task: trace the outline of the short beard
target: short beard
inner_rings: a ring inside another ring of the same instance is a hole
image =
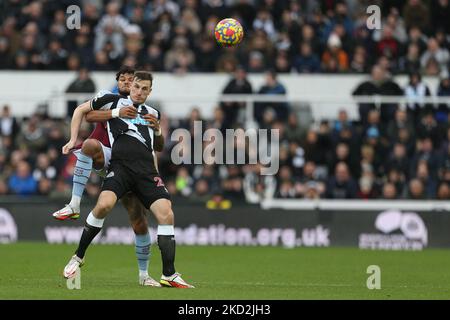
[[[130,93],[130,91],[123,91],[119,89],[118,91],[120,95],[124,96],[128,96]]]

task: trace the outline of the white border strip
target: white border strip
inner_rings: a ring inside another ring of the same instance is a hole
[[[367,201],[363,200],[313,200],[291,199],[266,199],[261,202],[261,207],[264,209],[273,209],[275,208],[291,210],[317,210],[315,209],[341,211],[354,210],[368,211],[379,210],[407,210],[430,211],[445,211],[450,213],[450,201],[424,201],[420,200],[416,201],[412,200],[371,200]]]

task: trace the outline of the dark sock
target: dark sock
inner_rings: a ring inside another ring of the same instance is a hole
[[[163,267],[163,276],[172,276],[175,272],[174,262],[175,260],[175,242],[174,235],[158,235],[158,245],[161,252],[162,261]]]
[[[101,231],[102,228],[92,226],[87,223],[86,223],[80,240],[79,245],[75,253],[79,258],[83,259],[85,255],[85,253],[88,247],[97,234]]]

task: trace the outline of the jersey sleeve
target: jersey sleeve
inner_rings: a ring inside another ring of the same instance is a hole
[[[119,101],[120,97],[107,91],[102,92],[101,90],[96,96],[92,101],[91,99],[91,109],[94,110],[110,110],[115,101]]]

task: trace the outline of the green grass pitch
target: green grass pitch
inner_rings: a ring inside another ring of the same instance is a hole
[[[194,290],[142,287],[137,284],[137,265],[133,246],[113,245],[93,245],[88,249],[85,266],[81,270],[81,290],[68,290],[61,273],[76,245],[52,245],[40,243],[20,243],[9,245],[0,245],[0,299],[136,299],[163,300],[210,299],[396,299],[450,299],[450,250],[427,249],[420,252],[369,251],[350,248],[305,248],[287,249],[275,247],[199,247],[177,246],[176,266],[183,278],[196,286]],[[381,269],[381,290],[367,290],[366,281],[369,276],[366,272],[369,265],[378,265]],[[157,280],[161,273],[160,253],[156,245],[152,245],[150,273]]]

